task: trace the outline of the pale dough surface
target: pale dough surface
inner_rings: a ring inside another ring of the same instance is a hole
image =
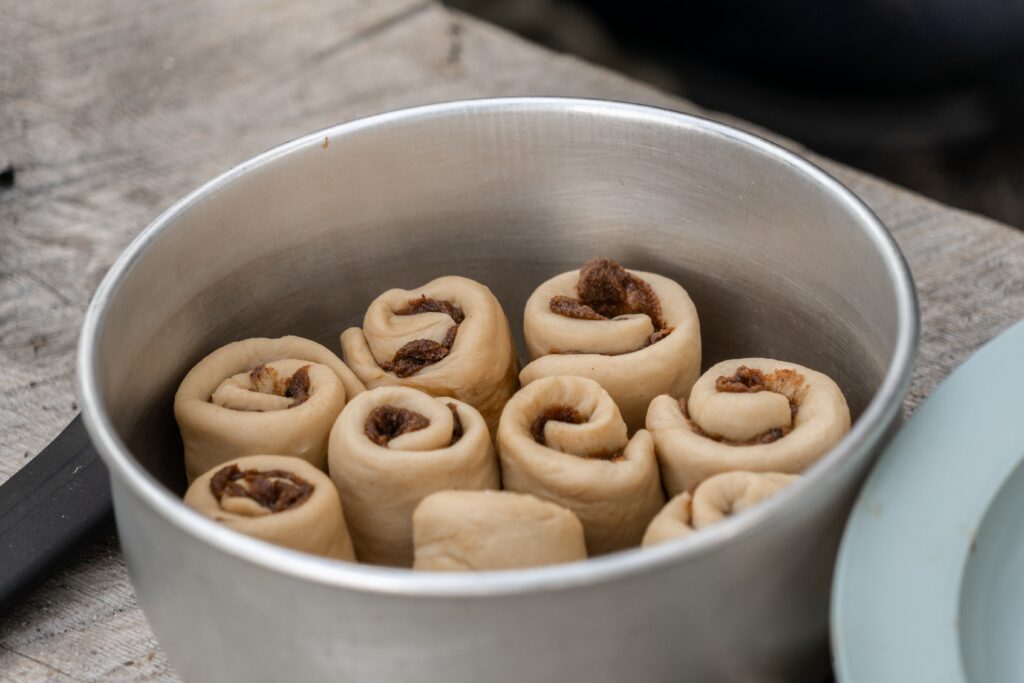
[[[730,515],[739,513],[763,501],[798,479],[799,475],[787,474],[776,472],[760,472],[734,471],[713,476],[698,486],[694,495],[691,512],[694,527],[698,529],[721,520]]]
[[[3,153],[17,166],[18,159],[32,160],[26,183],[3,192],[5,293],[0,339],[8,390],[0,399],[0,482],[25,464],[25,454],[40,451],[76,413],[73,347],[87,299],[102,274],[139,229],[180,196],[235,163],[294,135],[365,115],[431,101],[495,96],[560,94],[637,102],[699,115],[734,125],[804,154],[859,195],[891,231],[912,268],[923,314],[920,353],[904,409],[908,417],[949,372],[993,336],[1024,316],[1024,231],[949,207],[814,154],[772,132],[666,94],[607,69],[544,48],[441,3],[422,4],[399,0],[313,0],[306,11],[283,11],[280,1],[253,0],[242,13],[235,2],[152,4],[101,0],[85,3],[18,2],[0,23],[7,77],[0,117],[8,116]],[[0,642],[0,668],[16,683],[81,680],[162,683],[179,681],[139,607],[116,542],[108,533],[8,612]],[[280,72],[290,57],[340,43],[353,47],[330,59],[309,61],[287,79]],[[166,44],[178,63],[154,89],[154,70],[165,57],[158,48]],[[116,165],[116,172],[82,172],[100,160]],[[183,98],[178,79],[200,71],[209,77],[184,79],[190,95]]]
[[[410,387],[388,386],[369,390],[352,399],[339,416],[331,432],[329,448],[329,472],[344,502],[349,526],[360,562],[408,567],[413,563],[412,516],[417,506],[428,494],[449,489],[496,489],[500,487],[499,470],[489,431],[483,417],[472,406],[452,398],[436,398]],[[383,447],[369,439],[365,432],[367,419],[375,408],[389,405],[414,411],[429,419],[427,428],[399,435]],[[463,436],[452,445],[454,418],[448,403],[455,404],[463,429]]]
[[[648,546],[684,536],[733,514],[741,512],[767,499],[786,486],[797,480],[800,476],[773,472],[755,472],[735,471],[715,475],[698,485],[693,494],[684,491],[671,499],[654,518],[648,526],[643,538],[643,545]]]
[[[553,503],[541,500],[531,495],[502,491],[444,491],[430,495],[419,504],[413,516],[413,533],[415,549],[414,569],[442,571],[495,570],[534,567],[586,559],[586,549],[582,524],[574,513]]]
[[[304,460],[289,456],[255,455],[235,459],[217,466],[202,474],[192,482],[184,497],[185,504],[207,517],[237,531],[259,539],[308,553],[354,562],[355,555],[338,492],[327,475]],[[226,496],[220,502],[213,494],[209,483],[216,472],[234,463],[242,470],[256,469],[262,472],[273,470],[284,470],[299,476],[314,486],[312,495],[302,504],[280,512],[271,513],[251,500]]]
[[[189,371],[175,395],[174,410],[184,445],[186,470],[190,481],[216,465],[241,456],[259,454],[289,455],[302,458],[322,469],[326,468],[327,441],[330,430],[347,399],[364,390],[361,383],[336,355],[320,344],[300,337],[287,336],[278,339],[254,338],[231,343],[212,352]],[[286,372],[310,364],[310,396],[304,403],[290,408],[292,400],[248,389],[246,373],[261,365],[270,365]]]
[[[589,554],[600,554],[638,545],[648,523],[664,502],[651,435],[642,429],[630,439],[624,422],[611,396],[595,380],[573,376],[553,376],[539,379],[521,389],[506,405],[497,433],[497,444],[505,489],[532,494],[573,511],[583,524]],[[582,424],[548,421],[544,428],[545,444],[537,443],[530,430],[536,419],[552,406],[570,406],[587,419]],[[613,460],[586,457],[622,451],[621,457]]]
[[[809,467],[837,443],[850,430],[850,414],[845,398],[836,383],[826,375],[794,363],[762,358],[744,358],[724,361],[713,366],[695,383],[687,403],[691,418],[684,416],[676,396],[660,395],[652,401],[647,416],[647,428],[653,436],[662,478],[669,495],[675,495],[718,473],[738,470],[797,474]],[[791,422],[788,398],[768,390],[756,393],[727,393],[715,391],[715,382],[719,376],[732,377],[740,366],[757,369],[767,374],[791,368],[804,377],[796,418]],[[776,427],[792,426],[792,431],[772,443],[748,445],[733,445],[716,441],[693,430],[694,423],[705,432],[741,440]]]
[[[650,522],[644,534],[642,541],[643,546],[649,546],[693,533],[695,529],[692,525],[692,495],[688,492],[683,492],[670,499]]]
[[[518,361],[508,321],[498,300],[486,286],[473,280],[458,276],[443,276],[412,290],[393,289],[385,292],[372,302],[365,315],[362,328],[349,328],[342,333],[340,341],[344,359],[369,389],[385,386],[408,386],[435,396],[451,396],[471,405],[483,415],[491,430],[495,429],[503,406],[516,389]],[[426,338],[440,343],[455,322],[448,314],[434,311],[400,316],[396,312],[421,296],[440,301],[447,301],[460,307],[465,317],[459,327],[450,351],[446,357],[406,377],[400,377],[381,368],[381,364],[392,360],[396,351],[409,342]]]
[[[560,375],[576,375],[594,379],[608,391],[619,408],[630,432],[643,428],[648,405],[654,397],[663,394],[679,397],[687,394],[700,373],[701,353],[700,328],[696,308],[684,288],[671,279],[652,273],[628,270],[632,274],[646,281],[658,296],[664,322],[674,329],[668,336],[645,348],[640,348],[655,330],[649,316],[636,314],[609,320],[586,320],[570,318],[550,311],[550,299],[557,295],[576,297],[579,270],[560,274],[540,285],[527,301],[524,314],[524,333],[531,362],[520,371],[520,381],[524,386],[541,377]]]

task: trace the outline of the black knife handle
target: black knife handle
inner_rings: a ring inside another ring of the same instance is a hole
[[[112,522],[109,475],[92,446],[79,414],[47,447],[0,487],[0,614],[66,560],[100,529]]]

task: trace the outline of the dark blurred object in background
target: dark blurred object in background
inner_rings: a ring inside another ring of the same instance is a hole
[[[449,3],[560,51],[572,52],[684,96],[705,107],[734,114],[790,137],[819,152],[944,201],[1024,228],[1024,2],[1005,0],[733,0],[697,3],[659,2],[655,0],[453,0]]]

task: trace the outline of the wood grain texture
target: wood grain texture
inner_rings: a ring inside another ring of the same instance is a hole
[[[567,56],[552,54],[497,29],[422,0],[218,0],[206,2],[103,0],[87,3],[0,0],[0,154],[17,168],[14,188],[0,188],[0,358],[7,379],[0,391],[0,481],[4,481],[55,436],[76,411],[72,369],[77,330],[92,291],[119,251],[160,211],[196,185],[251,155],[298,135],[342,121],[390,109],[451,99],[503,95],[566,95],[628,100],[701,114],[746,128],[802,152],[797,145]],[[891,229],[909,261],[919,288],[924,326],[920,358],[906,406],[911,409],[976,348],[1024,315],[1024,236],[1006,226],[945,207],[829,161],[810,156],[863,197]],[[0,681],[176,681],[138,609],[115,539],[108,536],[40,588],[27,602],[0,618]]]

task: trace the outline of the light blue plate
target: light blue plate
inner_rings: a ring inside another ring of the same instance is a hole
[[[1024,361],[1024,322],[1020,322],[975,354],[940,386],[896,437],[867,481],[845,530],[832,594],[832,638],[837,679],[842,683],[1018,683],[1024,681]]]

